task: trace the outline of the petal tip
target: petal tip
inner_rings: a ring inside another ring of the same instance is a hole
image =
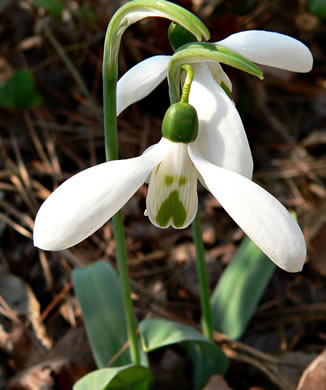
[[[299,247],[295,249],[295,253],[289,253],[286,259],[282,259],[282,261],[278,261],[278,259],[271,259],[274,263],[282,269],[287,272],[293,273],[297,273],[302,271],[306,260],[307,252],[306,245],[302,234],[302,240],[300,240]]]
[[[285,271],[291,273],[297,273],[302,271],[303,270],[304,262],[300,261],[296,261],[296,262],[289,264],[287,264],[284,266],[277,265]]]
[[[66,249],[63,244],[62,240],[54,239],[53,235],[53,231],[52,233],[46,232],[49,230],[41,224],[39,224],[36,219],[33,235],[33,246],[41,250],[50,251],[57,251],[62,249]]]

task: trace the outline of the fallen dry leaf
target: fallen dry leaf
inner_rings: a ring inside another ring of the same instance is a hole
[[[76,381],[90,371],[95,368],[91,353],[89,348],[84,329],[71,329],[55,346],[51,352],[36,364],[16,374],[10,381],[6,390],[15,390],[19,389],[30,390],[48,390],[53,389],[70,390]]]
[[[291,384],[295,387],[298,383],[304,369],[312,362],[316,355],[317,354],[297,351],[285,351],[279,355],[280,362],[279,366],[281,374],[284,375]]]
[[[35,335],[41,343],[47,350],[53,345],[51,340],[48,336],[40,315],[40,304],[30,286],[20,278],[8,272],[3,268],[0,267],[0,290],[1,306],[9,313],[9,317],[16,316],[27,318],[32,325]]]
[[[321,390],[325,389],[326,385],[326,350],[324,350],[306,369],[303,374],[298,385],[297,390]]]

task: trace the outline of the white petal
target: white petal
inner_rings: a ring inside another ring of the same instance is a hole
[[[146,178],[152,170],[164,157],[169,149],[169,143],[163,138],[153,149],[140,157],[123,160],[119,160],[107,162],[85,170],[73,176],[58,187],[42,205],[36,217],[34,231],[34,245],[45,250],[60,250],[68,248],[78,243],[92,234],[98,229],[120,209],[144,182]]]
[[[189,147],[189,153],[194,164],[204,179],[207,186],[222,206],[255,244],[274,262],[281,268],[290,272],[297,272],[301,270],[305,261],[306,255],[306,246],[302,232],[295,220],[288,212],[284,206],[275,198],[261,187],[242,176],[230,171],[214,166],[203,158],[194,144]]]
[[[132,68],[121,77],[117,84],[117,116],[126,108],[130,105],[142,99],[148,95],[166,78],[167,74],[168,63],[171,57],[164,55],[160,55],[151,57],[139,63]]]
[[[153,171],[150,178],[146,203],[147,208],[146,213],[152,223],[157,227],[166,228],[171,225],[175,228],[181,229],[187,227],[193,220],[196,214],[198,206],[197,187],[197,172],[190,159],[188,153],[188,145],[183,143],[177,143],[169,141],[171,145],[169,152],[157,167]]]
[[[217,42],[217,44],[227,47],[235,51],[254,62],[258,64],[265,65],[296,72],[309,72],[312,68],[313,58],[309,49],[301,42],[289,36],[279,33],[260,30],[250,30],[233,34],[221,41]]]
[[[214,80],[206,64],[194,64],[194,77],[190,92],[189,103],[195,107],[197,111],[199,122],[199,132],[198,137],[195,141],[200,151],[211,163],[236,172],[249,178],[252,178],[253,165],[251,153],[245,131],[240,117],[233,103],[220,86]]]

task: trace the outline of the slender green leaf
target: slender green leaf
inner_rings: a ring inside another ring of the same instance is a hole
[[[32,0],[35,5],[41,8],[43,8],[47,10],[54,18],[59,19],[60,19],[64,8],[64,3],[60,0]]]
[[[206,339],[200,332],[193,328],[184,324],[160,318],[149,318],[140,322],[139,327],[140,330],[143,348],[147,352],[170,345],[186,341],[195,341],[210,342],[210,340]]]
[[[40,95],[36,90],[34,77],[31,73],[23,70],[17,70],[10,79],[6,82],[0,85],[0,105],[5,107],[12,108],[18,108],[22,109],[35,107],[41,104],[42,100]]]
[[[195,329],[187,325],[164,319],[149,318],[142,321],[139,325],[144,350],[148,352],[160,348],[177,343],[182,343],[191,358],[193,362],[193,377],[195,390],[201,389],[205,384],[211,375],[218,373],[223,374],[227,371],[228,359],[218,345],[206,338],[199,332]]]
[[[263,293],[276,267],[262,251],[249,239],[245,238],[228,266],[223,273],[211,297],[211,301],[214,329],[224,332],[233,339],[238,339],[243,335]]]
[[[309,5],[310,11],[322,21],[326,20],[326,1],[324,0],[311,0]]]
[[[87,267],[74,269],[72,277],[76,294],[82,310],[85,326],[95,360],[99,368],[103,368],[121,349],[127,342],[127,332],[125,319],[123,309],[123,302],[121,288],[119,279],[114,269],[107,263],[103,261],[98,261]],[[119,366],[131,363],[128,347],[110,366]],[[146,355],[142,354],[142,364],[147,365]]]
[[[135,365],[128,365],[126,366],[111,368],[103,368],[90,373],[82,378],[73,386],[73,390],[148,390],[153,380],[152,374],[148,368]]]

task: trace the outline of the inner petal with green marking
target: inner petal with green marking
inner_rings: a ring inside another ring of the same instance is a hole
[[[232,101],[232,84],[229,78],[225,72],[223,70],[222,66],[217,62],[208,62],[207,65],[214,79],[223,89]]]
[[[196,214],[198,205],[197,190],[197,172],[190,159],[188,153],[187,144],[171,142],[170,151],[164,159],[152,172],[150,178],[146,203],[147,208],[146,213],[152,223],[158,227],[165,228],[172,226],[175,228],[185,228],[192,222]]]

